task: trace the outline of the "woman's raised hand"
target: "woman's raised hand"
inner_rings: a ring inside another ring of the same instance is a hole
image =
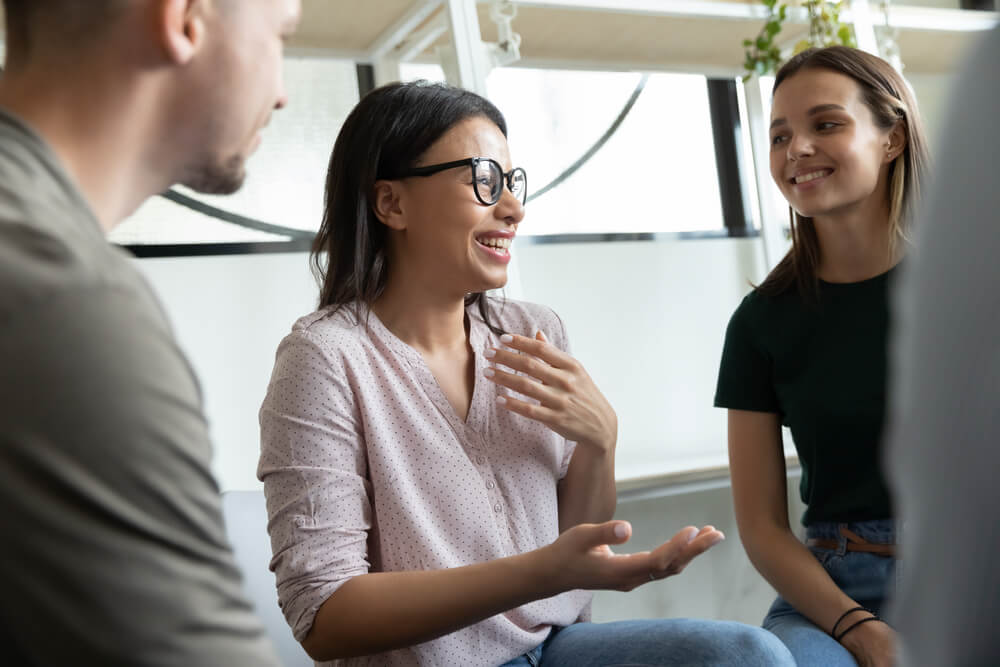
[[[563,532],[556,541],[536,552],[541,557],[543,581],[552,588],[552,594],[577,589],[629,591],[641,585],[678,574],[696,557],[724,539],[724,535],[712,526],[706,526],[699,530],[692,526],[682,529],[672,539],[653,550],[629,554],[615,554],[611,549],[611,545],[626,543],[632,534],[629,522],[616,520],[598,524],[579,524]]]
[[[535,338],[506,334],[500,338],[505,347],[493,348],[486,353],[495,366],[486,370],[486,376],[494,382],[527,397],[538,400],[536,404],[509,395],[498,397],[498,401],[508,410],[543,423],[557,433],[570,440],[606,451],[614,447],[617,437],[617,418],[616,413],[580,363],[574,358],[548,342],[544,334],[540,330]],[[523,373],[520,375],[495,367],[499,365]]]

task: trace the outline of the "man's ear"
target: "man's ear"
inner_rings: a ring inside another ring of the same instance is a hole
[[[187,65],[201,47],[204,41],[206,32],[205,13],[209,8],[205,0],[157,0],[155,16],[157,37],[168,60],[177,65]]]
[[[406,230],[406,222],[402,212],[400,186],[397,181],[383,180],[377,180],[374,185],[372,197],[372,208],[379,220],[389,228],[398,231]]]

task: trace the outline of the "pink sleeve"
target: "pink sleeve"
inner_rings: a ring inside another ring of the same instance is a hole
[[[258,475],[264,484],[273,557],[269,567],[275,572],[279,603],[296,639],[302,641],[311,629],[318,608],[349,578],[369,572],[367,540],[372,518],[364,442],[358,410],[344,365],[335,354],[327,354],[307,331],[294,331],[280,343],[272,376],[260,413],[261,447]]]

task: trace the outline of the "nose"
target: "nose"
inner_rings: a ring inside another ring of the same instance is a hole
[[[814,149],[808,137],[801,134],[796,134],[791,137],[787,144],[787,156],[789,160],[796,160],[810,156],[814,153]]]
[[[516,196],[505,186],[502,191],[501,198],[495,206],[495,216],[501,219],[508,225],[515,225],[521,222],[525,214],[525,208],[520,199]]]

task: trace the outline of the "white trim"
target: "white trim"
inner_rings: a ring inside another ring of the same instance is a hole
[[[369,62],[369,54],[365,51],[361,51],[346,49],[327,48],[315,47],[302,47],[290,46],[285,48],[283,57],[290,58],[327,59],[340,60],[349,60],[358,63],[365,63]]]
[[[596,60],[525,57],[518,61],[504,67],[520,67],[542,69],[558,69],[576,71],[621,72],[652,72],[702,75],[717,78],[736,78],[744,73],[741,63],[729,66],[711,65],[700,63],[683,63],[663,61],[656,62],[652,61]]]
[[[718,2],[710,0],[512,0],[516,5],[537,8],[611,12],[613,13],[671,17],[740,20],[759,20],[767,17],[767,9],[758,3]],[[890,20],[891,26],[903,29],[962,32],[988,30],[1000,22],[1000,13],[957,9],[909,6],[893,4]],[[809,20],[806,10],[800,7],[789,7],[787,21],[793,23],[805,23]],[[854,22],[851,9],[846,7],[841,16],[842,22]]]
[[[758,3],[716,2],[709,0],[513,0],[515,5],[538,8],[612,12],[616,13],[697,18],[734,19],[752,20],[766,18],[767,9]]]
[[[784,238],[784,214],[776,209],[771,193],[769,129],[768,119],[764,112],[764,105],[759,76],[753,76],[744,83],[744,91],[752,151],[752,161],[757,189],[757,203],[759,208],[760,230],[764,253],[765,267],[764,275],[768,274],[785,254],[787,247],[787,243]]]
[[[641,501],[729,487],[731,483],[730,471],[728,459],[721,463],[710,467],[698,467],[685,470],[681,469],[647,476],[640,479],[616,479],[617,499],[619,503]],[[785,469],[787,479],[801,477],[801,468],[797,456],[786,452]]]
[[[485,45],[482,40],[476,4],[476,0],[445,0],[445,9],[451,33],[455,69],[445,66],[445,71],[449,83],[466,89],[488,98],[486,87],[486,78],[490,69]]]
[[[397,57],[400,62],[411,62],[448,31],[448,25],[444,16],[439,14],[419,31],[410,35],[398,48]]]
[[[383,56],[393,50],[402,42],[421,24],[436,11],[441,4],[443,0],[417,0],[407,12],[396,21],[385,29],[369,46],[367,59],[375,63]]]
[[[969,32],[990,30],[1000,22],[1000,13],[996,12],[905,6],[892,4],[890,14],[890,25],[895,28],[932,31]]]
[[[858,48],[871,54],[880,55],[868,0],[852,0],[850,5],[849,20],[853,24]]]

